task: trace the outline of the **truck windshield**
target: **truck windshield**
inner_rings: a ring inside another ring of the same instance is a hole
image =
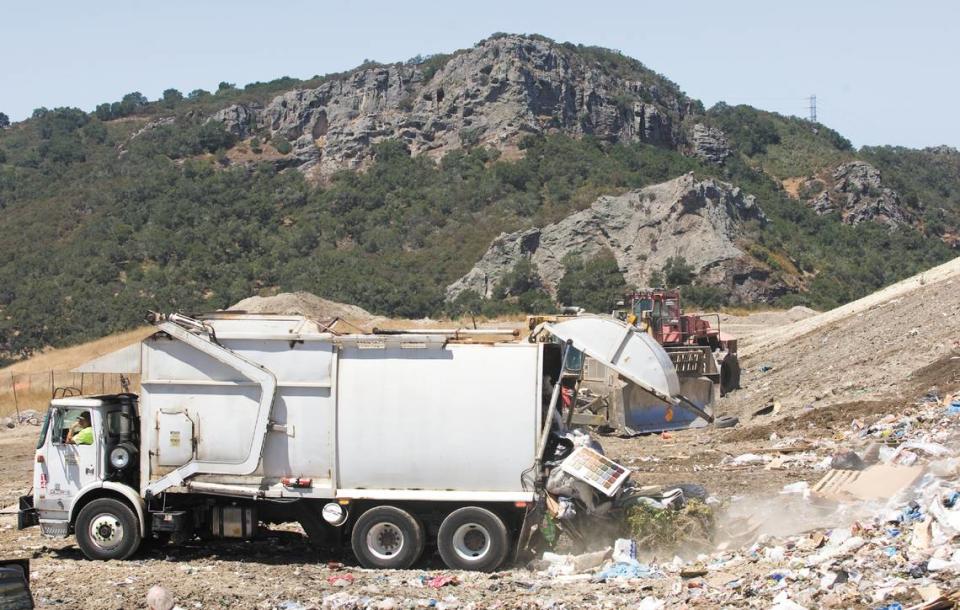
[[[642,311],[651,311],[653,308],[653,304],[651,299],[644,298],[637,301],[634,306],[634,312],[638,317],[642,317]]]
[[[50,410],[48,410],[43,420],[38,439],[36,449],[40,449],[44,446],[47,434],[49,427],[51,416]]]

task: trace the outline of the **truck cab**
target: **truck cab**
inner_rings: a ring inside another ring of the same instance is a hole
[[[136,549],[143,533],[144,504],[138,492],[139,478],[137,455],[139,443],[139,422],[137,414],[137,397],[131,394],[57,398],[51,401],[37,441],[33,480],[33,493],[20,499],[20,527],[39,524],[44,535],[64,538],[74,532],[82,549],[89,554],[104,558],[121,558]],[[87,417],[91,431],[79,435],[78,422]]]

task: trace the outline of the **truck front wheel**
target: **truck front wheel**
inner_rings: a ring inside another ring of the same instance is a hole
[[[404,510],[391,506],[378,506],[367,511],[359,517],[353,528],[351,540],[354,554],[362,566],[373,569],[405,569],[411,567],[420,557],[424,549],[425,539],[423,528],[414,517]]]
[[[437,542],[439,551],[444,562],[451,569],[482,571],[488,572],[497,569],[505,560],[510,548],[507,529],[502,520],[495,514],[488,510],[478,507],[464,507],[453,512],[444,519],[439,530]]]
[[[134,554],[141,544],[140,528],[134,511],[127,504],[112,498],[100,498],[92,501],[82,508],[78,516],[75,527],[77,541],[82,551],[87,558],[96,560],[125,559]]]

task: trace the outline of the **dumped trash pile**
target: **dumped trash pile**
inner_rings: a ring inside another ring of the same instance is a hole
[[[720,605],[731,604],[788,609],[822,607],[949,608],[960,595],[960,547],[955,542],[960,534],[960,459],[953,448],[960,433],[960,396],[940,400],[935,389],[901,415],[888,415],[869,425],[858,420],[823,446],[864,445],[863,455],[853,450],[837,451],[825,460],[812,455],[808,460],[823,469],[833,467],[813,487],[804,481],[785,486],[783,508],[801,498],[800,504],[818,504],[820,518],[837,522],[846,516],[849,525],[813,528],[790,536],[762,536],[747,548],[736,549],[721,541],[713,551],[689,558],[656,556],[645,562],[637,561],[633,541],[618,540],[614,549],[577,556],[544,555],[543,562],[530,566],[557,581],[630,582],[631,598],[646,590],[651,594],[630,602],[651,608],[693,604]],[[792,519],[789,512],[752,515],[755,521]],[[730,460],[732,464],[770,460],[768,456],[746,454]],[[671,522],[676,517],[651,512],[649,520]]]

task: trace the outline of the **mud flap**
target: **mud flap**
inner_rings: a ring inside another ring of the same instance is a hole
[[[22,530],[26,528],[39,525],[39,516],[37,511],[34,507],[32,495],[19,496],[19,508],[17,520],[17,529]]]

